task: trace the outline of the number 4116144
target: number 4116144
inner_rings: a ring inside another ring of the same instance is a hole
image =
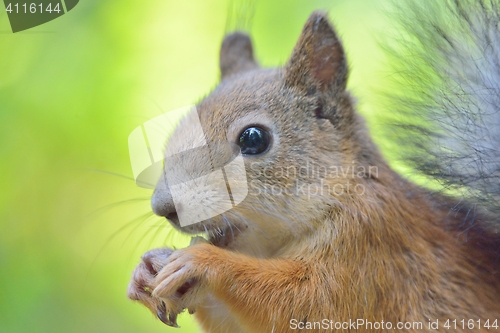
[[[480,328],[487,329],[498,330],[499,327],[497,319],[492,320],[490,324],[489,318],[485,321],[469,319],[470,320],[461,319],[463,320],[453,320],[447,319],[443,326],[446,328],[454,330],[459,329],[482,329]]]
[[[51,2],[45,9],[42,3],[38,4],[34,3],[25,3],[21,4],[17,3],[15,4],[9,3],[5,10],[9,13],[23,13],[27,14],[29,13],[33,14],[38,13],[51,13],[53,12],[60,13],[61,10],[58,2],[53,7]]]

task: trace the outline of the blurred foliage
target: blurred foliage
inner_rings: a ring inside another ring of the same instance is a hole
[[[164,220],[154,217],[150,211],[149,198],[151,191],[137,188],[132,180],[127,147],[128,134],[138,125],[162,112],[191,104],[209,92],[218,81],[218,51],[225,29],[229,1],[135,1],[85,0],[69,13],[44,25],[16,34],[11,33],[5,12],[0,13],[0,220],[0,332],[197,332],[196,325],[188,315],[181,316],[179,330],[167,328],[143,307],[128,300],[125,295],[129,278],[142,253],[158,246],[185,246],[188,239],[171,230]],[[286,61],[308,15],[315,9],[326,9],[343,37],[352,70],[350,86],[360,101],[360,108],[371,124],[377,106],[372,91],[384,84],[383,58],[376,44],[376,34],[384,31],[386,22],[380,10],[382,1],[367,0],[259,1],[255,8],[251,30],[257,56],[264,66],[278,66]]]

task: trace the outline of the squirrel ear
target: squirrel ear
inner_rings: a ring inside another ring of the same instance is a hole
[[[258,66],[253,57],[253,47],[249,36],[240,32],[235,32],[225,37],[220,50],[220,62],[221,78],[223,79],[233,74],[257,68]]]
[[[342,45],[333,28],[328,21],[326,13],[319,11],[312,13],[305,25],[297,43],[293,51],[292,55],[285,68],[285,79],[287,84],[291,86],[299,86],[309,90],[312,84],[323,91],[333,87],[345,89],[348,69],[346,59]]]

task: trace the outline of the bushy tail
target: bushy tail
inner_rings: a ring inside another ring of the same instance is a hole
[[[398,84],[394,106],[398,112],[392,113],[396,117],[398,142],[404,146],[406,160],[413,169],[439,182],[448,193],[464,196],[473,208],[487,213],[495,229],[500,226],[500,9],[499,0],[420,0],[408,2],[404,5],[398,4],[400,11],[397,15],[401,24],[398,30],[399,43],[391,49],[391,62],[395,65]]]

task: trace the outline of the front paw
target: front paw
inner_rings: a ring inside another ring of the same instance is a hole
[[[147,307],[163,322],[169,326],[178,327],[176,321],[177,315],[186,309],[192,314],[205,297],[207,293],[206,279],[205,278],[212,253],[215,247],[208,244],[197,244],[181,250],[161,249],[151,250],[142,256],[142,262],[135,268],[128,290],[128,297],[141,303]]]
[[[204,249],[213,245],[200,244],[176,251],[169,256],[169,261],[158,273],[155,278],[155,282],[156,286],[152,292],[152,297],[163,300],[167,309],[174,309],[177,307],[184,309],[188,309],[190,313],[194,313],[195,309],[203,300],[207,293],[207,288],[205,276],[208,268],[204,256],[199,254],[208,254]]]
[[[178,327],[176,320],[178,314],[184,310],[182,304],[174,299],[161,299],[152,295],[153,291],[158,284],[156,277],[163,267],[170,262],[170,257],[175,251],[171,249],[165,248],[163,249],[155,249],[148,252],[141,257],[142,261],[135,269],[132,275],[132,278],[129,284],[127,295],[130,299],[140,302],[153,312],[162,322],[169,326]],[[185,286],[188,290],[190,286]]]

